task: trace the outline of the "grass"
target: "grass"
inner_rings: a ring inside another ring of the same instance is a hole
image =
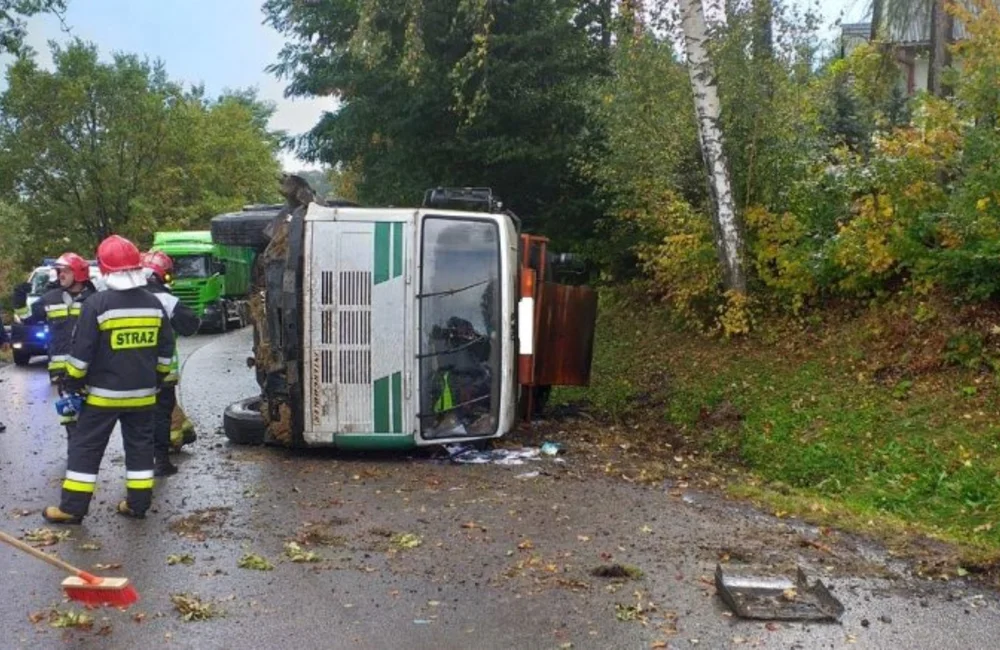
[[[685,440],[689,448],[708,453],[717,470],[739,469],[730,491],[782,510],[815,518],[834,512],[846,527],[895,530],[912,529],[965,546],[969,557],[1000,557],[1000,406],[993,358],[1000,358],[1000,342],[991,327],[996,314],[935,304],[931,320],[924,300],[900,299],[852,314],[847,309],[831,310],[807,320],[764,319],[749,339],[728,341],[700,336],[677,326],[666,311],[620,294],[602,296],[591,389],[561,389],[552,396],[555,403],[585,400],[592,414],[616,423],[659,423],[643,430]]]

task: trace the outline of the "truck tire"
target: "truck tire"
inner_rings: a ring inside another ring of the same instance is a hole
[[[261,401],[260,397],[252,397],[231,404],[224,410],[223,427],[225,435],[233,444],[244,445],[262,445],[265,441],[265,424],[262,415],[259,410]]]
[[[16,366],[28,366],[32,357],[30,353],[15,350],[13,353],[13,360]]]
[[[264,234],[264,228],[270,224],[277,214],[278,210],[247,211],[220,215],[213,218],[210,227],[213,242],[220,244],[261,249],[267,246],[269,240]]]

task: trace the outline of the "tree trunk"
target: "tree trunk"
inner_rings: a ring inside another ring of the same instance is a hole
[[[928,75],[928,92],[937,97],[943,97],[951,91],[944,86],[942,78],[944,68],[950,64],[950,52],[948,48],[953,39],[953,16],[946,11],[946,0],[932,0],[930,34],[930,53]]]
[[[736,217],[730,177],[723,146],[723,137],[720,126],[721,109],[714,69],[708,55],[708,32],[701,0],[679,0],[687,63],[693,92],[701,151],[706,168],[713,205],[713,229],[715,233],[716,248],[723,270],[725,288],[741,294],[746,293],[746,280],[743,262],[743,236]]]
[[[873,43],[879,40],[879,32],[883,18],[883,0],[872,0],[872,12],[869,41]]]

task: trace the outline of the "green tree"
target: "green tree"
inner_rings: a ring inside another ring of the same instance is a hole
[[[229,93],[216,100],[207,100],[199,87],[186,92],[168,79],[163,65],[116,53],[110,62],[101,62],[95,46],[77,41],[65,47],[53,46],[54,72],[41,69],[31,57],[21,57],[7,71],[8,88],[0,97],[0,147],[6,154],[0,162],[0,193],[17,202],[32,224],[25,255],[51,254],[54,240],[62,242],[56,248],[73,247],[85,251],[111,232],[120,233],[146,243],[154,230],[204,226],[211,215],[249,202],[273,198],[278,166],[275,156],[281,136],[265,130],[271,108],[246,91]]]
[[[67,0],[0,0],[0,53],[9,52],[18,53],[22,51],[24,38],[26,35],[24,19],[42,13],[53,13],[61,17],[66,8]]]
[[[288,94],[298,96],[331,96],[340,101],[338,111],[326,115],[299,144],[301,153],[355,179],[358,197],[363,203],[414,203],[426,188],[439,184],[492,186],[507,205],[524,217],[528,226],[568,240],[587,236],[598,213],[591,188],[576,170],[573,161],[591,151],[600,138],[586,108],[591,80],[607,73],[608,2],[522,0],[515,3],[449,0],[373,0],[361,3],[345,0],[306,4],[293,0],[268,0],[263,6],[268,22],[289,39],[273,71],[289,81]]]

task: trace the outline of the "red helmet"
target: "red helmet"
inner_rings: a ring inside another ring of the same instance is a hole
[[[98,247],[96,255],[101,273],[106,274],[141,269],[140,251],[131,241],[117,235],[111,235],[101,242]]]
[[[173,266],[172,259],[166,254],[161,251],[150,251],[142,254],[141,262],[143,267],[151,270],[158,279],[162,282],[167,282],[168,275],[172,272]]]
[[[78,283],[87,282],[90,278],[88,262],[83,258],[77,254],[72,252],[66,252],[57,259],[55,263],[55,267],[65,267],[72,270],[74,281]]]

